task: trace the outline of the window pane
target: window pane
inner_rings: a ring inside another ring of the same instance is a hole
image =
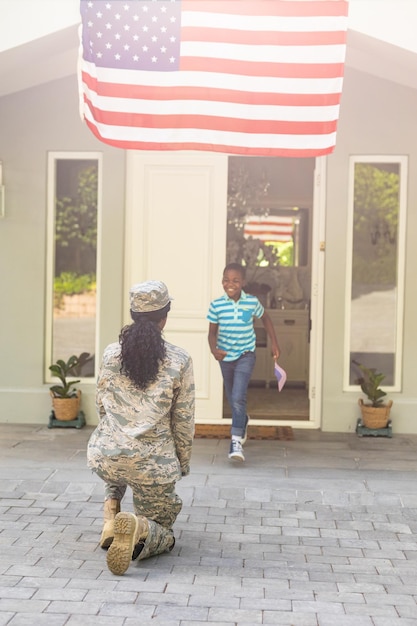
[[[349,385],[356,385],[360,372],[351,361],[355,360],[371,368],[375,368],[386,376],[382,386],[400,384],[396,377],[399,370],[400,328],[399,321],[402,308],[402,296],[399,290],[400,283],[399,268],[400,253],[404,255],[399,236],[400,211],[401,205],[401,164],[397,162],[382,162],[363,161],[354,163],[353,174],[353,212],[350,325]]]
[[[72,354],[79,355],[85,351],[94,357],[95,351],[96,321],[97,229],[98,167],[98,159],[63,159],[55,160],[55,189],[54,244],[52,341],[52,360],[62,359],[66,361]],[[78,374],[82,377],[91,377],[95,375],[93,357]]]

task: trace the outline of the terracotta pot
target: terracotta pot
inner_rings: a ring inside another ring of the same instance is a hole
[[[375,429],[384,428],[387,426],[389,419],[391,407],[394,402],[390,401],[386,404],[382,404],[377,407],[364,403],[361,397],[358,401],[362,415],[362,423],[366,428]]]

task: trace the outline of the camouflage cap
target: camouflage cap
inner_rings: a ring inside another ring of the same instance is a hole
[[[145,282],[135,284],[131,287],[129,295],[130,299],[130,309],[134,312],[150,312],[159,310],[165,307],[172,299],[169,295],[167,287],[162,281],[149,280]]]

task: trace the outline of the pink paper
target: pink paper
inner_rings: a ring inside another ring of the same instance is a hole
[[[280,392],[284,386],[285,383],[287,378],[287,375],[284,369],[279,366],[277,362],[275,362],[274,368],[274,372],[277,379],[278,385],[278,391]]]

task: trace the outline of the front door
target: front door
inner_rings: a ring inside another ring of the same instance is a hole
[[[128,152],[127,157],[126,283],[125,294],[133,283],[151,279],[163,280],[174,298],[164,333],[167,340],[186,349],[193,357],[196,388],[196,421],[210,423],[222,419],[222,382],[218,364],[210,355],[207,338],[208,324],[206,317],[209,303],[221,290],[221,278],[225,261],[227,182],[227,156],[198,152]],[[130,322],[127,298],[125,304],[125,323]]]
[[[223,419],[223,386],[218,363],[210,356],[207,339],[208,325],[206,318],[209,302],[222,293],[221,278],[226,260],[227,193],[228,181],[228,156],[198,152],[132,152],[127,152],[126,213],[125,294],[134,282],[150,279],[164,280],[174,299],[165,332],[168,340],[187,349],[193,358],[196,387],[196,422],[204,424],[220,423]],[[318,428],[320,424],[324,255],[324,191],[325,157],[316,160],[311,243],[311,331],[310,336],[309,395],[310,414],[308,421],[292,423],[296,427]],[[124,306],[125,324],[130,321],[128,299],[126,295]],[[274,420],[268,420],[268,425],[274,425]]]

